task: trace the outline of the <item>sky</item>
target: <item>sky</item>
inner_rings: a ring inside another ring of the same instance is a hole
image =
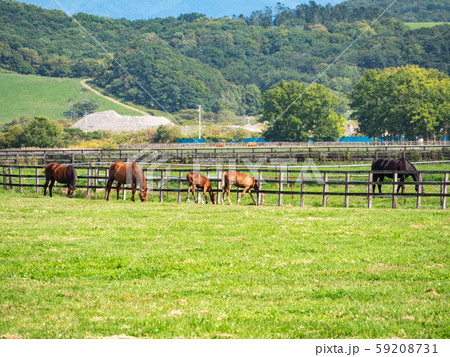
[[[306,0],[202,0],[22,0],[21,2],[32,4],[48,9],[57,9],[62,10],[62,7],[71,14],[82,12],[95,15],[116,18],[126,18],[130,20],[172,16],[176,17],[183,13],[199,12],[214,18],[227,16],[240,15],[250,15],[252,11],[261,10],[268,6],[275,7],[278,1],[289,7],[294,8],[299,4],[309,2]],[[316,3],[324,5],[328,3],[334,4],[342,2],[344,0],[316,0]]]

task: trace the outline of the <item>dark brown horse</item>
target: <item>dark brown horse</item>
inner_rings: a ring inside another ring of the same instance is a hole
[[[232,204],[230,198],[230,190],[232,185],[239,187],[244,188],[242,193],[238,198],[237,202],[238,206],[242,197],[246,192],[248,192],[256,206],[257,203],[254,198],[252,194],[251,189],[258,191],[258,181],[253,177],[251,175],[245,174],[230,170],[231,171],[225,171],[222,176],[222,204],[224,204],[225,191],[227,194],[228,200],[230,204]],[[262,192],[261,195],[262,198]]]
[[[372,171],[406,171],[411,173],[404,173],[398,174],[398,178],[400,182],[397,189],[397,194],[399,191],[401,187],[404,194],[405,185],[404,184],[405,179],[410,176],[417,182],[419,180],[419,176],[417,171],[415,167],[406,159],[402,158],[403,159],[378,159],[373,162],[371,167]],[[384,178],[387,177],[392,179],[394,177],[393,173],[389,174],[389,173],[380,174],[374,173],[373,176],[373,181],[376,182],[378,181],[383,182]],[[419,185],[415,185],[416,192],[419,192]],[[378,184],[379,193],[381,194],[381,184]],[[374,183],[373,188],[373,192],[375,193],[376,186]]]
[[[142,202],[147,201],[147,190],[148,192],[145,176],[141,168],[134,162],[130,164],[125,163],[121,162],[116,162],[111,164],[109,170],[109,178],[106,186],[105,199],[109,201],[109,194],[113,184],[114,180],[117,180],[117,199],[119,199],[120,188],[122,184],[131,184],[132,190],[132,197],[131,199],[134,203],[135,199],[134,198],[137,188],[139,188],[139,196]]]
[[[196,203],[197,201],[195,195],[196,188],[198,187],[203,189],[202,204],[204,199],[208,204],[206,192],[208,192],[210,196],[212,204],[215,204],[215,195],[213,192],[212,187],[210,181],[207,177],[201,175],[201,174],[194,172],[189,172],[186,177],[188,184],[188,201],[190,203],[189,194],[192,187],[192,194]]]
[[[52,189],[54,185],[55,181],[62,183],[66,183],[68,188],[67,197],[72,198],[74,192],[77,179],[77,174],[76,170],[72,165],[66,166],[61,165],[56,163],[52,163],[45,166],[45,171],[46,181],[44,187],[44,196],[46,196],[46,193],[49,182],[50,182],[49,191],[51,198],[52,196]]]

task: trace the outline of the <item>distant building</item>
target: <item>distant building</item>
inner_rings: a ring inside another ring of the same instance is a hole
[[[100,112],[90,114],[81,119],[72,126],[72,128],[77,128],[88,132],[100,130],[105,131],[119,132],[126,131],[138,131],[153,128],[162,125],[172,125],[171,121],[164,117],[146,116],[123,116],[112,110],[108,111]]]

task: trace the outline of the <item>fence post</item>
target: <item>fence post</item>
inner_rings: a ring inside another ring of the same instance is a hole
[[[262,186],[262,172],[260,171],[258,171],[258,185],[257,200],[257,204],[258,206],[261,205],[261,200],[262,196],[261,192]]]
[[[160,195],[159,202],[162,203],[164,199],[164,194],[163,190],[164,186],[164,170],[161,170],[160,185]]]
[[[280,170],[279,180],[279,184],[278,201],[278,206],[282,206],[283,204],[283,185],[284,187],[283,180],[283,172],[284,171]]]
[[[300,206],[303,207],[304,207],[304,203],[305,187],[305,182],[304,184],[305,177],[305,173],[303,172],[301,172],[301,189],[300,202]]]
[[[179,172],[178,190],[178,201],[176,202],[181,203],[182,201],[182,180],[183,174],[182,176],[182,171]]]
[[[10,188],[12,191],[13,187],[13,183],[12,180],[13,182],[12,176],[13,172],[11,167],[8,168],[9,178],[9,182]]]
[[[421,193],[423,192],[423,188],[421,183],[422,183],[423,174],[421,173],[419,173],[419,179],[418,187],[419,189],[417,195],[417,199],[416,208],[419,209],[421,208]]]
[[[3,167],[3,184],[4,190],[7,190],[7,178],[6,174],[7,170],[6,167]]]
[[[94,187],[94,193],[97,193],[97,189],[99,181],[99,168],[96,168],[95,170]]]
[[[88,177],[87,178],[87,196],[90,196],[91,194],[91,178],[93,174],[92,163],[89,163],[89,168],[87,172]]]
[[[222,180],[221,169],[217,170],[218,177],[217,188],[217,196],[216,203],[219,204],[221,203],[221,191],[222,187],[220,186],[222,185],[221,178]]]
[[[44,151],[43,156],[43,165],[46,166],[47,164],[46,151]]]
[[[74,164],[75,162],[75,155],[73,152],[71,155],[71,163]]]
[[[448,190],[447,189],[447,183],[449,178],[449,174],[447,173],[445,173],[444,177],[444,181],[442,187],[442,193],[441,208],[445,210],[446,208],[447,197],[444,195],[446,195]]]
[[[22,175],[23,169],[22,167],[19,167],[19,185],[20,191],[22,194],[23,190],[23,179]]]
[[[397,188],[398,174],[396,173],[394,173],[393,181],[393,185],[392,202],[392,207],[393,209],[397,208],[397,191],[396,193]]]
[[[36,168],[36,193],[39,193],[40,192],[40,188],[39,186],[40,182],[39,175],[39,170],[40,169]]]
[[[348,208],[349,206],[349,177],[350,177],[349,173],[346,173],[345,178],[345,208]]]
[[[122,188],[122,200],[125,201],[126,201],[126,192],[127,194],[126,188],[126,184],[124,184]]]
[[[373,178],[373,174],[371,171],[369,174],[368,195],[368,208],[372,208],[373,194],[373,184],[372,186]]]
[[[326,207],[328,198],[327,192],[328,194],[328,173],[324,173],[324,180],[323,195],[323,199],[322,206],[325,207]]]

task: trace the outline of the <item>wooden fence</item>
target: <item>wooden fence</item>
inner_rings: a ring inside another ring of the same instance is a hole
[[[313,159],[320,162],[331,161],[370,161],[378,157],[391,158],[402,156],[406,157],[413,161],[418,160],[445,160],[450,159],[450,145],[444,145],[350,145],[340,146],[270,146],[264,146],[248,148],[242,147],[195,147],[124,149],[113,150],[93,149],[20,149],[0,150],[0,164],[7,165],[45,165],[51,162],[57,162],[62,164],[95,162],[100,163],[109,163],[117,161],[127,161],[132,160],[144,162],[153,162],[164,157],[172,163],[188,163],[196,160],[205,163],[214,163],[235,160],[238,164],[246,160],[261,161],[267,164],[279,160],[294,160],[298,162],[307,159]]]
[[[257,195],[257,203],[261,203],[262,195],[276,195],[279,206],[283,205],[283,196],[300,196],[300,206],[304,206],[305,196],[322,196],[322,206],[326,208],[329,196],[338,196],[343,198],[344,207],[349,207],[349,197],[365,197],[367,201],[367,207],[372,208],[373,197],[389,197],[392,201],[392,208],[396,208],[399,197],[410,197],[416,199],[416,207],[421,208],[423,197],[438,197],[440,201],[440,208],[446,209],[450,171],[419,171],[419,181],[405,181],[405,187],[419,185],[419,193],[397,193],[397,189],[400,183],[397,177],[405,171],[377,171],[376,173],[389,173],[394,175],[394,180],[381,183],[384,190],[389,187],[389,192],[378,196],[373,190],[373,171],[316,171],[287,168],[271,169],[252,169],[253,175],[258,178],[260,189]],[[164,202],[164,194],[177,193],[177,203],[181,203],[183,194],[187,193],[186,174],[193,169],[164,167],[149,168],[144,166],[148,186],[154,192],[158,193],[160,202]],[[32,187],[39,193],[45,182],[42,166],[14,166],[0,165],[0,181],[3,185],[4,191],[17,186],[22,193],[25,187]],[[84,166],[77,166],[78,176],[77,188],[86,189],[88,196],[100,190],[104,190],[107,182],[109,166],[96,166],[92,163]],[[221,200],[221,182],[222,174],[227,168],[221,167],[207,166],[197,169],[204,175],[208,177],[213,184],[218,204]],[[438,186],[440,192],[423,192],[424,185],[430,188]],[[439,176],[441,180],[428,181],[423,178],[428,175]],[[331,191],[332,187],[343,187],[343,192]],[[351,192],[350,188],[360,186],[360,192]],[[129,187],[123,187],[123,199],[126,200],[126,193]],[[238,195],[240,191],[238,187],[232,191]]]

